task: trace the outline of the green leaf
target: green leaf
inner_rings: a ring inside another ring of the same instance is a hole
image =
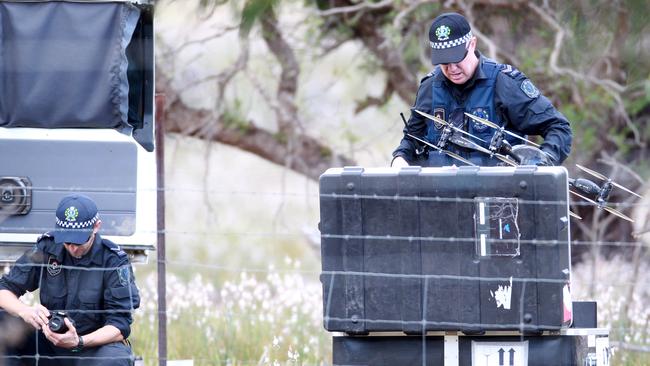
[[[270,10],[279,3],[279,0],[248,0],[246,3],[242,12],[242,16],[240,26],[240,33],[243,35],[248,35],[253,26],[256,22],[261,20]]]

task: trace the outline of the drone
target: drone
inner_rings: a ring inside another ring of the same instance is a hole
[[[462,136],[458,136],[453,132],[455,131],[485,143],[486,141],[467,132],[442,119],[418,110],[413,110],[417,113],[444,126],[441,133],[441,136],[438,142],[438,147],[444,148],[449,141],[455,145],[482,152],[492,157],[495,157],[500,160],[509,165],[516,166],[516,163],[506,157],[508,156],[503,155],[499,149],[487,149],[468,139]]]
[[[575,189],[580,190],[583,194],[592,195],[596,198],[592,199],[569,189],[569,192],[595,205],[599,208],[609,212],[621,218],[630,222],[634,222],[634,220],[615,209],[607,205],[607,200],[614,186],[642,199],[642,196],[615,182],[609,178],[597,172],[583,166],[576,164],[579,169],[597,178],[605,181],[601,186],[587,179],[583,178],[569,179],[569,185]]]
[[[458,136],[455,132],[486,143],[486,141],[469,133],[438,117],[414,109],[415,112],[435,122],[444,126],[437,144],[432,143],[406,132],[407,136],[468,165],[475,166],[472,162],[446,149],[448,143],[482,152],[498,159],[511,166],[520,166],[524,160],[516,153],[515,149],[504,138],[506,134],[534,146],[534,151],[540,155],[551,155],[541,150],[541,146],[525,138],[507,130],[502,126],[483,118],[468,113],[464,115],[495,130],[495,132],[487,149],[463,136]],[[616,187],[642,199],[642,196],[617,183],[600,173],[580,165],[576,164],[579,169],[588,174],[605,182],[600,185],[586,178],[569,178],[569,186],[574,189],[569,192],[593,204],[597,207],[630,222],[634,222],[634,220],[617,210],[607,205],[607,200],[613,188]],[[569,214],[578,219],[582,219],[581,217],[569,210]],[[404,115],[400,113],[405,126],[408,126]],[[592,195],[593,199],[585,196]],[[575,191],[579,190],[582,194]]]

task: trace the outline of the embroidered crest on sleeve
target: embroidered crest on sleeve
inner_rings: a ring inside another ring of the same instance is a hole
[[[530,98],[533,99],[539,96],[540,92],[539,91],[528,78],[522,82],[522,83],[520,87],[523,92]]]
[[[127,286],[129,284],[130,278],[130,271],[128,266],[122,266],[117,269],[120,284],[123,286]]]

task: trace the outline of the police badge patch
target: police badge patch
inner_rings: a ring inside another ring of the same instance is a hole
[[[451,28],[445,25],[440,25],[435,31],[436,36],[439,42],[440,41],[444,41],[448,40],[450,35],[451,35]]]
[[[487,120],[490,120],[490,116],[488,111],[487,108],[476,108],[471,111],[472,116],[473,115]],[[488,127],[488,126],[482,123],[476,121],[472,119],[471,121],[472,127],[473,130],[477,132],[481,132],[485,131]]]
[[[48,260],[48,264],[47,269],[49,275],[54,277],[60,274],[62,269],[60,264],[54,256],[50,256]]]
[[[129,267],[127,266],[122,266],[117,269],[117,271],[120,283],[123,286],[127,286],[129,283],[130,278],[130,274]]]
[[[443,108],[434,108],[434,110],[433,115],[438,118],[446,121],[445,116],[445,109]],[[437,129],[442,129],[443,127],[443,125],[442,124],[435,121],[433,121],[436,128]]]
[[[532,99],[538,97],[540,93],[539,92],[539,91],[528,78],[522,82],[522,83],[520,87],[523,92],[530,98]]]

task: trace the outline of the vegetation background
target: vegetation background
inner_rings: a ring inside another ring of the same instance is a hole
[[[479,39],[478,48],[488,56],[519,67],[571,121],[574,134],[573,152],[564,165],[572,177],[585,175],[575,168],[575,162],[598,171],[646,197],[643,201],[616,189],[610,201],[637,222],[633,225],[587,205],[574,204],[572,210],[584,218],[572,221],[573,298],[598,300],[600,326],[612,328],[613,365],[641,365],[650,364],[648,258],[650,195],[648,152],[650,133],[650,27],[647,22],[650,6],[646,0],[633,1],[371,0],[159,0],[156,5],[157,90],[165,95],[166,198],[168,293],[168,359],[193,359],[195,365],[304,364],[331,364],[331,337],[322,328],[318,219],[318,176],[329,167],[348,165],[387,166],[402,135],[399,112],[408,112],[420,79],[431,70],[427,34],[431,20],[442,11],[458,11],[466,15]],[[137,314],[133,338],[136,350],[150,366],[157,364],[155,261],[137,268],[144,304]]]

